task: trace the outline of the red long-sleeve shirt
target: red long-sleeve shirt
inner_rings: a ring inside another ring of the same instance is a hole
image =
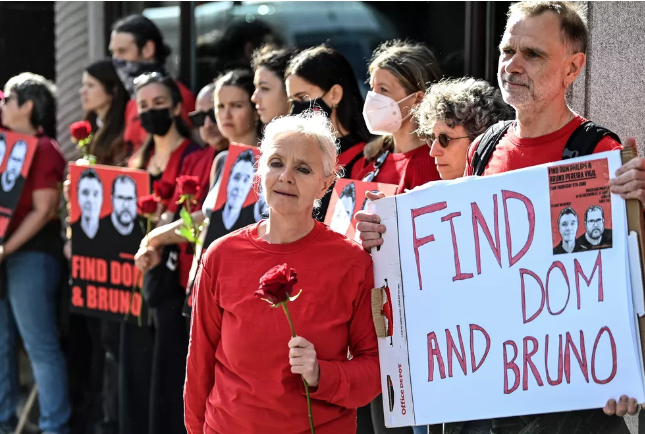
[[[370,294],[373,282],[371,257],[357,244],[316,221],[314,229],[304,238],[290,244],[269,244],[256,234],[260,223],[249,226],[217,240],[208,248],[196,281],[185,390],[185,421],[189,434],[228,434],[232,433],[295,434],[309,432],[307,405],[301,378],[290,371],[288,343],[292,336],[283,309],[276,309],[254,296],[260,277],[272,267],[285,263],[298,272],[298,282],[294,290],[303,292],[297,300],[288,304],[296,333],[314,344],[320,368],[320,383],[311,393],[313,418],[318,434],[352,433],[356,431],[356,408],[367,404],[380,393],[377,341],[372,321]],[[348,347],[353,357],[350,361],[347,356]]]

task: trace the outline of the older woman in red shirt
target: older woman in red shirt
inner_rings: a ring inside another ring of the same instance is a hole
[[[312,211],[335,179],[337,147],[330,121],[323,115],[306,112],[302,115],[282,117],[270,123],[265,131],[258,171],[270,210],[268,219],[241,229],[215,241],[204,256],[195,286],[192,322],[185,391],[185,423],[190,434],[243,433],[307,433],[310,429],[301,374],[310,386],[313,418],[317,434],[356,432],[356,408],[368,404],[380,392],[377,342],[371,317],[370,291],[373,286],[372,264],[369,256],[355,243],[312,218]],[[272,309],[254,295],[261,277],[271,268],[284,263],[297,271],[300,297],[289,306],[298,337],[292,339],[288,323],[281,309]]]

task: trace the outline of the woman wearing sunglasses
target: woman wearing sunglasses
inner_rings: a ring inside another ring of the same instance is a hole
[[[514,119],[514,110],[503,101],[500,92],[485,81],[472,78],[460,78],[442,81],[432,86],[422,101],[415,109],[413,114],[418,127],[417,133],[425,138],[442,180],[451,180],[464,176],[468,149],[473,140],[498,121]]]
[[[375,50],[369,68],[371,89],[367,96],[363,110],[363,115],[371,133],[383,136],[366,145],[363,159],[357,162],[352,173],[352,178],[398,185],[398,193],[430,181],[440,179],[435,166],[423,146],[424,142],[415,132],[417,127],[412,117],[412,108],[423,99],[426,88],[430,83],[438,81],[442,75],[435,56],[425,45],[395,40],[384,43]]]

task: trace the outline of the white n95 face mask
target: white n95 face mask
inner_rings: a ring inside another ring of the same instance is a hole
[[[403,119],[400,108],[398,104],[414,96],[414,93],[398,101],[396,101],[389,97],[372,91],[369,91],[366,97],[363,112],[364,119],[370,132],[375,135],[383,135],[392,134],[398,130],[401,126]]]

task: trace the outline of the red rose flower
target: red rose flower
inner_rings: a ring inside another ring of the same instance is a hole
[[[199,181],[199,177],[185,175],[177,178],[177,184],[179,188],[180,195],[185,196],[195,196],[199,192],[200,188]]]
[[[174,193],[175,186],[170,183],[162,181],[155,181],[153,184],[153,188],[155,195],[159,198],[162,203],[167,203],[172,197]]]
[[[78,142],[84,139],[88,138],[91,132],[91,124],[87,121],[79,121],[71,124],[70,129],[70,133],[73,138]]]
[[[292,291],[294,286],[297,282],[297,274],[295,270],[291,268],[290,269],[286,263],[281,265],[273,267],[260,278],[260,284],[259,289],[255,291],[254,295],[274,305],[285,302],[291,297]]]
[[[145,216],[155,214],[157,210],[157,206],[159,202],[159,198],[154,195],[148,195],[139,198],[137,203],[138,209],[139,214]]]

